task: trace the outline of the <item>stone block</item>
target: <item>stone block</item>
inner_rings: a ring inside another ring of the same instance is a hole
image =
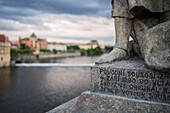
[[[149,101],[160,102],[170,104],[170,73],[162,73],[147,69],[144,64],[143,61],[137,58],[131,58],[133,59],[117,61],[112,64],[102,65],[97,65],[91,68],[91,91],[100,93],[109,94],[136,99]]]
[[[140,100],[132,99],[124,97],[110,95],[98,93],[94,93],[89,91],[83,92],[75,104],[71,107],[65,111],[62,112],[65,113],[168,113],[170,110],[170,105],[168,104],[159,103],[155,102],[144,101]]]

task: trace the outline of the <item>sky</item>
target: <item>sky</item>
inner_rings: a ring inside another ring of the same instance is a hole
[[[39,38],[46,39],[51,42],[52,41],[71,43],[73,42],[80,43],[86,43],[93,39],[97,39],[100,44],[108,44],[113,45],[115,40],[114,21],[111,17],[111,7],[110,0],[0,0],[0,34],[4,34],[9,37],[10,40],[17,40],[19,37],[24,38],[28,37],[34,32]]]

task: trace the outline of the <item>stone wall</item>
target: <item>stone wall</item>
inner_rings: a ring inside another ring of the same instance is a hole
[[[52,58],[56,58],[67,57],[80,56],[81,55],[80,52],[75,52],[77,53],[61,53],[55,54],[51,54],[47,55],[49,54],[45,55],[39,55],[39,59]]]
[[[81,56],[80,52],[75,52],[77,53],[63,53],[51,54],[47,54],[33,55],[25,55],[27,54],[23,55],[20,55],[20,59],[18,60],[24,61],[31,60],[42,59],[55,58],[69,57],[80,56]]]
[[[0,67],[6,67],[10,66],[10,44],[7,40],[6,42],[0,42]]]

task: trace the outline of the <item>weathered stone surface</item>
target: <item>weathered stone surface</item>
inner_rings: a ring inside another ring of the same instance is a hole
[[[112,0],[112,16],[115,17],[127,17],[131,18],[135,16],[140,14],[142,11],[143,10],[147,10],[151,12],[160,12],[167,11],[169,10],[168,6],[169,6],[168,2],[170,1],[168,0],[164,0],[164,2],[163,2],[160,0]]]
[[[170,105],[168,104],[159,103],[155,102],[141,101],[139,100],[126,98],[117,96],[102,94],[85,91],[87,92],[82,93],[81,95],[75,104],[71,107],[65,111],[61,112],[64,113],[168,113],[170,110]]]
[[[161,71],[165,72],[170,71],[170,21],[168,21],[157,25],[153,27],[143,31],[137,30],[136,31],[137,38],[140,48],[140,50],[144,58],[145,64],[150,68]],[[137,21],[136,22],[137,24]]]
[[[115,47],[110,54],[105,57],[102,58],[95,63],[97,64],[110,63],[114,61],[119,60],[125,59],[131,55],[130,50],[129,52],[130,47],[128,47],[129,41],[129,36],[131,36],[132,37],[134,41],[133,48],[139,57],[143,58],[148,68],[153,69],[159,71],[166,71],[166,72],[170,70],[170,36],[170,6],[170,1],[168,0],[161,1],[159,0],[112,0],[112,15],[115,19],[115,23],[116,39]]]
[[[63,111],[65,111],[71,107],[76,103],[79,98],[80,97],[77,97],[73,99],[55,108],[47,112],[48,113],[63,113]]]
[[[120,96],[137,99],[151,101],[159,102],[170,103],[170,73],[162,73],[151,70],[145,67],[143,61],[137,58],[132,58],[128,60],[117,61],[112,64],[102,65],[98,65],[91,68],[91,91],[96,92],[111,94],[115,95]]]
[[[104,55],[103,58],[102,58],[97,62],[95,63],[97,64],[104,63],[108,63],[113,61],[114,59],[114,61],[117,60],[121,60],[125,58],[125,57],[129,57],[127,56],[127,52],[121,49],[117,48],[113,49],[108,55]]]

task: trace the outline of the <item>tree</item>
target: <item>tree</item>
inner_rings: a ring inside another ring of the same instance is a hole
[[[34,51],[35,50],[31,50],[29,46],[28,47],[25,43],[21,43],[20,46],[20,50],[18,50],[18,53],[25,53],[23,54],[27,53],[31,54],[30,53],[32,54]]]
[[[104,53],[102,49],[98,46],[94,49],[93,48],[94,53],[92,54],[96,55],[100,55]]]
[[[40,49],[40,52],[44,52],[44,53],[48,52],[52,52],[48,49]]]
[[[11,47],[10,54],[11,54],[11,58],[17,58],[18,57],[18,53],[16,49],[12,48]]]
[[[81,49],[81,55],[88,55],[89,56],[100,55],[104,53],[102,49],[98,46],[97,47],[93,49],[93,48],[85,50],[83,49]]]
[[[58,51],[55,49],[54,49],[51,51],[55,54],[57,54]]]
[[[110,53],[113,49],[115,47],[111,46],[105,46],[105,51],[106,53]]]
[[[85,49],[81,49],[81,51],[80,49],[81,55],[85,55],[86,54],[86,50]]]
[[[67,46],[68,51],[69,50],[73,49],[74,50],[80,50],[80,47],[76,45],[70,45],[72,46]]]
[[[31,48],[24,43],[21,43],[20,46],[21,51],[22,50],[26,49],[30,49]]]

